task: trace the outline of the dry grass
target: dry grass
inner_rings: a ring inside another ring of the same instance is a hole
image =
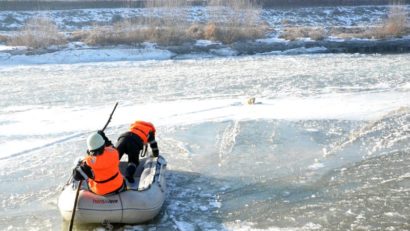
[[[339,28],[333,28],[330,32],[330,34],[337,37],[346,39],[357,38],[365,38],[382,39],[400,37],[410,33],[410,29],[408,23],[408,17],[405,6],[398,4],[392,4],[389,13],[386,19],[379,25],[374,26],[369,28],[360,27],[346,28],[341,27]]]
[[[46,48],[52,45],[61,45],[66,43],[66,39],[64,35],[59,32],[57,26],[50,20],[46,18],[30,18],[25,24],[22,30],[18,32],[16,36],[11,37],[7,42],[8,45],[17,46],[25,46],[36,49],[42,48]]]
[[[115,24],[111,26],[98,26],[91,30],[87,31],[81,31],[74,34],[71,36],[77,36],[77,40],[78,39],[90,45],[100,45],[123,44],[130,44],[139,43],[145,41],[146,32],[145,34],[137,28],[135,28],[131,22],[127,21],[122,21]]]
[[[161,45],[175,45],[194,40],[201,39],[205,39],[219,41],[228,44],[238,41],[259,38],[263,37],[270,28],[268,25],[260,21],[260,8],[251,0],[211,0],[208,7],[209,17],[208,22],[189,22],[187,8],[188,1],[182,0],[154,0],[146,2],[146,6],[150,12],[149,16],[133,18],[120,21],[111,26],[97,26],[90,31],[73,33],[70,39],[79,39],[88,44],[94,45],[136,44],[145,41],[155,42]]]
[[[202,25],[197,23],[193,23],[187,30],[187,36],[195,40],[204,38],[205,34],[205,30],[206,28]]]
[[[410,29],[408,25],[408,17],[405,6],[400,4],[392,4],[387,18],[379,25],[371,27],[335,27],[328,29],[328,33],[324,28],[310,27],[288,27],[284,29],[284,31],[280,37],[288,40],[292,41],[296,40],[300,38],[310,38],[313,40],[322,40],[330,35],[336,37],[344,39],[361,38],[365,38],[382,39],[400,37],[410,33]]]
[[[72,32],[68,38],[60,33],[56,25],[51,20],[44,18],[33,18],[27,21],[23,29],[15,36],[10,37],[0,35],[0,42],[5,42],[9,45],[26,46],[32,48],[45,48],[51,45],[60,45],[70,41],[82,41],[91,45],[108,45],[127,44],[134,45],[147,41],[157,43],[161,45],[176,45],[200,39],[218,41],[229,44],[239,41],[252,40],[265,37],[266,33],[273,30],[267,23],[262,21],[260,15],[262,9],[256,0],[208,0],[206,8],[207,12],[207,20],[200,22],[189,21],[189,14],[190,1],[182,0],[151,0],[144,3],[149,12],[146,16],[139,16],[132,18],[124,18],[119,15],[113,18],[111,25],[97,26],[90,30]],[[388,16],[382,24],[369,28],[357,27],[351,28],[335,27],[328,31],[324,28],[291,26],[295,23],[286,19],[281,22],[285,28],[280,37],[292,41],[302,38],[309,38],[316,41],[325,39],[329,35],[344,38],[372,38],[381,39],[393,37],[399,37],[410,32],[408,24],[406,8],[398,2],[392,5]]]
[[[379,39],[382,39],[394,37],[398,37],[402,36],[407,33],[407,17],[408,17],[405,6],[403,5],[392,5],[387,19],[381,25],[371,29],[367,32],[367,37]]]
[[[4,35],[1,35],[0,33],[0,43],[3,43],[8,41],[9,39],[9,37]]]
[[[187,14],[185,11],[189,5],[189,1],[181,0],[153,0],[145,2],[145,7],[151,12],[149,17],[143,21],[145,22],[137,24],[145,28],[146,28],[147,36],[147,41],[154,42],[159,44],[168,45],[173,45],[180,44],[187,41],[191,39],[188,35],[190,35],[189,30],[191,26],[187,19]]]
[[[221,33],[218,27],[215,23],[208,23],[204,28],[204,38],[208,40],[217,40],[221,37],[220,33]]]
[[[325,39],[327,37],[327,33],[325,29],[316,27],[288,27],[290,28],[285,28],[284,31],[279,37],[288,40],[293,41],[302,38],[309,38],[316,41]]]
[[[88,31],[80,31],[72,34],[71,38],[74,40],[80,40],[90,45],[111,45],[124,44],[135,45],[147,41],[165,45],[179,44],[188,39],[185,31],[177,27],[167,27],[163,26],[159,27],[155,26],[145,26],[128,21],[123,21],[114,24],[113,26],[100,26]]]
[[[333,27],[329,32],[329,34],[335,37],[341,38],[344,39],[361,38],[365,38],[367,33],[368,28],[360,27]]]
[[[250,39],[260,38],[264,36],[266,32],[266,29],[262,27],[247,27],[239,25],[224,25],[213,23],[208,23],[205,27],[204,39],[218,41],[220,41],[224,43],[229,44],[239,41],[252,40]]]
[[[183,10],[187,3],[186,1],[180,0],[154,0],[145,2],[145,7],[149,9],[150,15],[121,20],[109,26],[95,26],[92,30],[79,32],[72,35],[72,39],[79,39],[84,42],[91,45],[109,45],[124,44],[135,45],[146,41],[153,42],[163,45],[170,45],[182,43],[187,40],[186,32],[188,27],[186,22],[183,18]]]
[[[70,40],[80,40],[90,45],[109,45],[124,44],[135,45],[147,41],[157,43],[161,45],[176,45],[195,40],[202,39],[218,41],[228,44],[238,41],[240,41],[264,37],[266,29],[261,28],[249,27],[216,25],[215,23],[209,23],[207,24],[193,24],[190,26],[185,28],[175,27],[167,27],[163,26],[159,27],[139,27],[134,25],[127,28],[121,29],[124,26],[101,26],[88,31],[80,31],[72,33]]]
[[[256,1],[250,0],[211,0],[208,4],[208,8],[209,18],[208,23],[205,27],[205,34],[204,38],[207,39],[220,41],[229,44],[238,41],[249,40],[261,38],[268,32],[272,30],[267,23],[261,21],[260,12],[261,14],[261,6],[256,3]]]
[[[133,18],[124,19],[121,17],[116,17],[112,25],[96,25],[93,29],[85,31],[76,31],[71,33],[67,38],[58,32],[56,25],[48,19],[42,18],[34,18],[28,21],[25,26],[18,34],[10,40],[8,40],[10,45],[21,45],[33,48],[43,48],[53,45],[58,45],[63,44],[67,41],[82,41],[90,45],[110,45],[125,44],[134,45],[147,41],[156,43],[160,45],[177,45],[186,42],[201,39],[205,39],[219,41],[228,44],[238,41],[255,39],[264,37],[266,32],[270,30],[269,26],[260,20],[260,14],[261,8],[252,0],[209,0],[207,8],[210,18],[205,22],[193,22],[189,21],[189,12],[190,2],[185,0],[151,0],[144,3],[149,12],[146,16],[140,16]]]

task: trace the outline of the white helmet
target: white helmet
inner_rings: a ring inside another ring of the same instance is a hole
[[[95,132],[88,136],[87,141],[87,147],[89,151],[97,150],[98,149],[102,147],[105,143],[105,142],[102,136],[96,132]]]

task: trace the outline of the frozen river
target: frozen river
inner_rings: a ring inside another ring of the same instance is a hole
[[[57,199],[70,174],[75,158],[85,155],[85,138],[91,132],[103,126],[115,102],[120,103],[106,134],[114,141],[136,119],[149,120],[157,126],[160,151],[168,161],[168,193],[163,209],[156,219],[145,225],[115,225],[116,229],[135,230],[410,230],[410,148],[410,54],[391,55],[324,54],[323,55],[253,56],[229,58],[83,63],[72,64],[12,65],[0,67],[0,160],[0,230],[59,230],[65,227],[57,207]],[[245,102],[250,97],[256,97],[256,104],[248,106]],[[103,225],[76,227],[86,231]]]

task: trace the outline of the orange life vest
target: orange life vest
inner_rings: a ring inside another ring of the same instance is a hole
[[[105,147],[104,151],[101,155],[93,156],[86,156],[85,160],[88,166],[92,168],[94,175],[94,179],[88,179],[88,184],[92,192],[93,192],[99,195],[104,195],[113,192],[121,187],[123,183],[123,177],[119,170],[119,156],[118,152],[115,148],[111,147]]]
[[[135,134],[139,136],[146,145],[148,141],[148,139],[149,133],[152,132],[155,134],[156,131],[154,126],[152,123],[148,122],[141,121],[137,121],[132,124],[131,123],[130,131]]]

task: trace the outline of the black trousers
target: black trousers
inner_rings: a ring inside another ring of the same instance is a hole
[[[120,135],[117,142],[115,146],[119,153],[119,158],[121,159],[124,154],[128,154],[128,161],[129,163],[133,163],[138,166],[139,162],[139,156],[144,147],[143,142],[140,137],[128,131]]]

